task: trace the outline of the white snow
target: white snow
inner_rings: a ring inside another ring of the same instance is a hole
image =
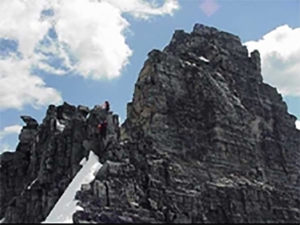
[[[208,63],[209,62],[210,62],[208,59],[202,56],[200,56],[199,59],[203,61]]]
[[[59,131],[63,132],[63,131],[65,127],[65,125],[60,123],[59,120],[56,120],[56,126]]]
[[[188,61],[184,61],[186,64],[191,65],[193,65]]]
[[[295,122],[296,128],[296,129],[300,130],[300,120],[298,120]]]
[[[5,219],[4,216],[1,220],[0,218],[0,223],[3,223]]]
[[[27,188],[27,190],[30,190],[32,186],[37,180],[37,177],[36,179],[31,182],[31,183]]]
[[[194,63],[192,63],[188,61],[184,61],[187,65],[192,66],[196,66],[196,64]]]
[[[102,166],[102,165],[99,161],[97,156],[90,150],[88,161],[84,160],[80,161],[83,166],[69,185],[50,213],[46,219],[43,223],[73,223],[72,216],[76,210],[82,210],[82,208],[76,205],[78,201],[74,199],[76,192],[80,190],[82,184],[86,184],[91,182],[95,177],[95,176],[98,171]]]

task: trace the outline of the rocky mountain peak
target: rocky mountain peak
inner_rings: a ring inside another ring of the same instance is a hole
[[[79,163],[92,149],[98,156],[103,165],[92,182],[84,185],[75,197],[81,209],[73,214],[73,222],[78,223],[188,223],[195,222],[200,223],[223,222],[230,223],[245,222],[289,222],[294,223],[300,221],[300,165],[300,131],[295,128],[296,117],[288,113],[286,104],[275,88],[263,82],[259,52],[255,50],[249,54],[237,36],[205,25],[196,24],[190,33],[180,30],[175,32],[169,44],[162,50],[154,50],[150,51],[136,82],[132,101],[127,104],[127,117],[120,130],[117,116],[96,105],[93,109],[83,106],[73,106],[66,103],[60,106],[50,105],[42,124],[38,124],[34,119],[28,116],[21,117],[26,124],[21,131],[19,144],[15,153],[5,153],[0,156],[0,180],[2,185],[0,193],[0,218],[4,216],[6,222],[39,222],[44,220],[66,188],[81,167]],[[96,127],[102,120],[107,120],[107,138],[100,138]]]
[[[244,189],[259,190],[263,187],[272,189],[275,198],[280,198],[280,190],[287,190],[294,199],[288,203],[295,206],[295,211],[291,212],[288,205],[284,210],[293,214],[290,221],[299,218],[298,198],[300,181],[298,164],[300,148],[299,132],[295,127],[296,117],[288,113],[286,104],[275,88],[263,82],[261,71],[260,56],[257,50],[248,54],[247,48],[241,44],[240,39],[235,35],[196,23],[192,32],[188,33],[181,30],[175,32],[170,43],[162,51],[156,50],[151,51],[139,75],[135,88],[133,99],[127,106],[127,118],[122,128],[122,137],[131,140],[146,138],[152,140],[152,148],[160,154],[167,156],[167,163],[171,157],[170,167],[182,169],[173,173],[169,171],[173,188],[183,185],[185,194],[189,189],[192,193],[198,184],[206,193],[213,192],[211,187],[203,188],[204,183],[216,185],[218,190],[216,194],[225,192],[224,196],[229,196],[226,190],[236,191],[236,187],[245,181],[250,186]],[[190,215],[190,221],[218,221],[214,216],[218,215],[221,221],[284,221],[283,217],[268,212],[273,206],[266,206],[266,211],[261,211],[257,208],[244,209],[242,219],[229,219],[229,213],[216,208],[215,214],[196,219]],[[223,209],[224,203],[219,199],[217,204]],[[257,215],[256,219],[246,216],[250,213]],[[230,204],[240,204],[231,199]],[[185,204],[191,211],[196,209]],[[250,194],[245,197],[250,199],[254,197]],[[212,196],[210,201],[215,201]],[[198,217],[200,212],[195,212]]]

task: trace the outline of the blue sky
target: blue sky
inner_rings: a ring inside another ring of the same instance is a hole
[[[300,0],[176,0],[158,1],[130,0],[75,0],[71,1],[63,0],[1,0],[0,9],[0,33],[0,151],[15,149],[18,138],[17,132],[23,124],[19,115],[30,115],[41,122],[50,103],[58,104],[64,101],[74,105],[85,105],[91,108],[109,99],[111,105],[111,109],[120,116],[122,121],[126,118],[126,104],[131,100],[137,78],[149,51],[164,48],[169,42],[175,29],[182,29],[190,33],[195,23],[201,23],[238,35],[250,50],[257,48],[261,52],[264,80],[277,88],[283,95],[290,112],[300,120],[300,43]]]

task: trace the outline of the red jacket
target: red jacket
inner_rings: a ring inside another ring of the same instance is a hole
[[[105,121],[99,124],[97,125],[99,126],[97,126],[100,132],[101,132],[102,129],[107,127],[107,122]]]

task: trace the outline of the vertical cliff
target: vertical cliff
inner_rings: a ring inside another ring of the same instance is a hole
[[[248,53],[238,36],[196,23],[192,32],[176,31],[168,45],[162,51],[156,50],[151,51],[140,73],[136,83],[132,102],[128,103],[126,120],[121,129],[122,147],[125,151],[124,160],[114,159],[107,161],[99,172],[97,179],[91,185],[91,191],[81,193],[81,200],[86,210],[75,214],[75,221],[114,222],[118,221],[133,222],[208,222],[294,222],[300,222],[300,133],[295,126],[296,117],[288,113],[286,104],[275,88],[263,82],[261,73],[260,56],[258,51]],[[91,207],[98,210],[89,211]]]

